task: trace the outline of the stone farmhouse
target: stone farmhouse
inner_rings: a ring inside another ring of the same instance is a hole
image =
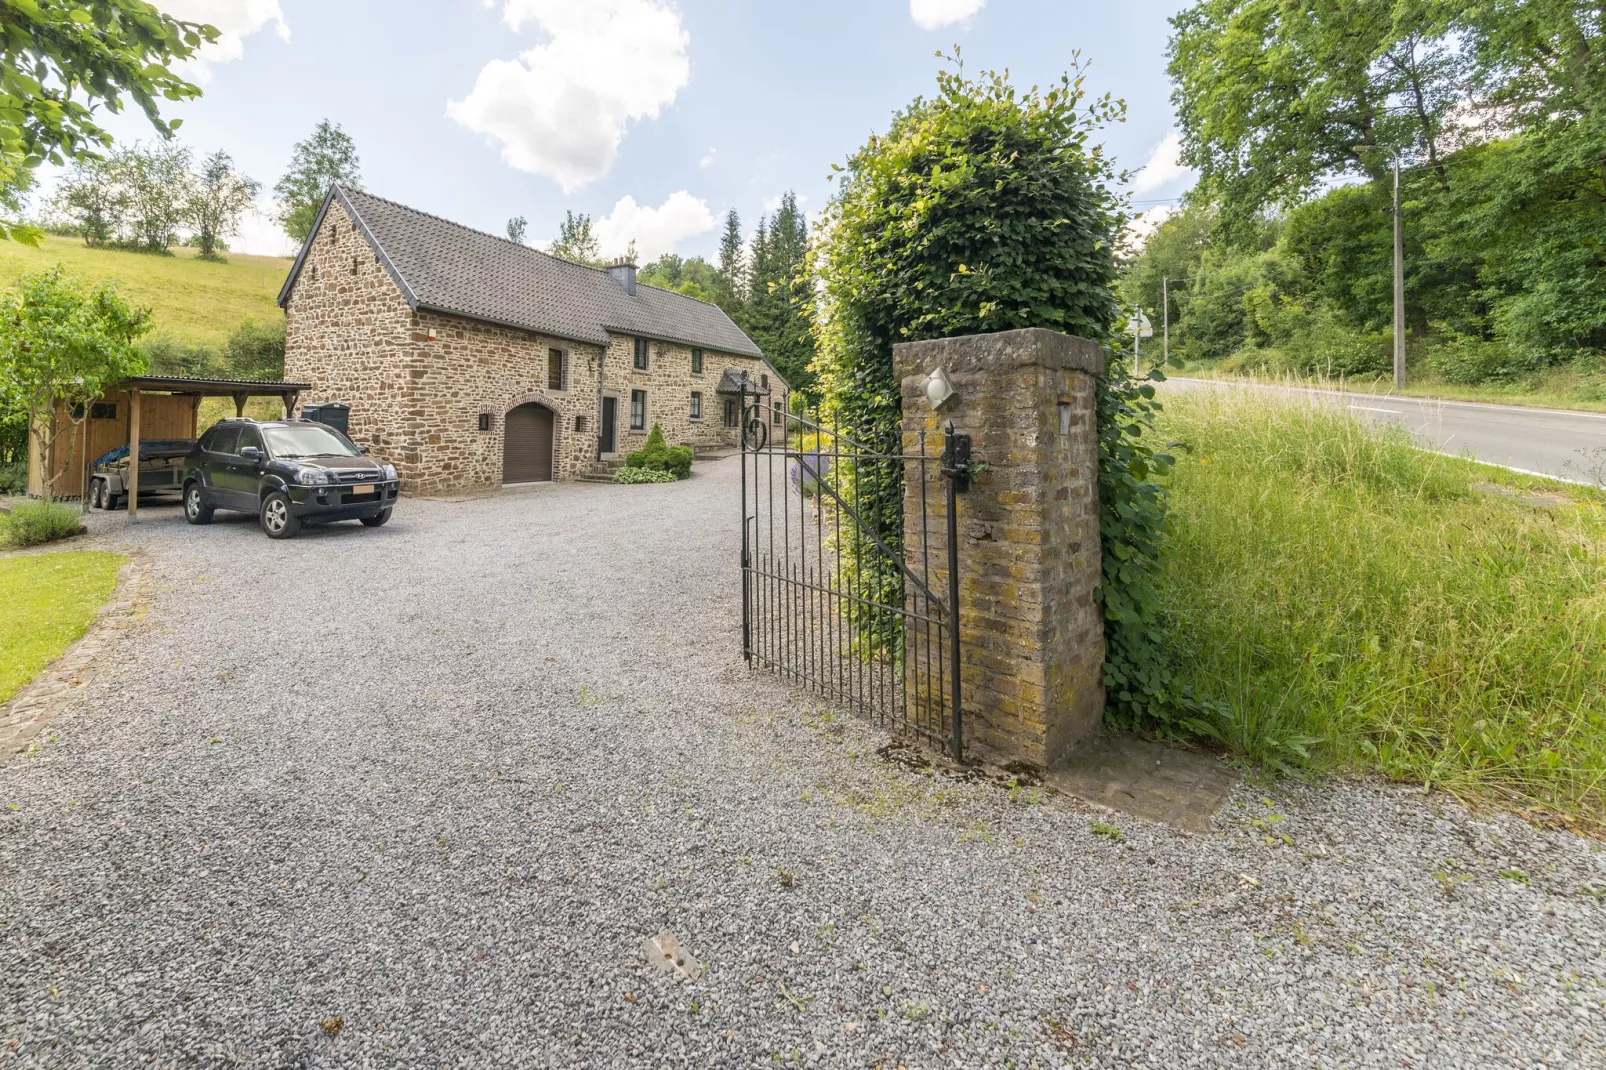
[[[588,267],[355,190],[334,186],[278,297],[287,319],[286,378],[312,384],[300,401],[349,404],[351,437],[397,467],[409,492],[430,493],[580,477],[641,446],[655,422],[669,442],[705,449],[739,443],[741,377],[775,399],[777,422],[784,386],[757,346],[717,306],[636,281],[636,266],[624,261],[604,270]]]

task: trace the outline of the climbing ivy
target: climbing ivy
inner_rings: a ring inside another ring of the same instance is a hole
[[[829,413],[859,441],[896,450],[901,427],[900,397],[891,359],[894,343],[1037,327],[1111,343],[1119,318],[1113,243],[1124,218],[1112,189],[1121,177],[1091,137],[1106,124],[1123,118],[1125,105],[1107,96],[1088,100],[1080,64],[1049,89],[1018,90],[1003,73],[966,77],[955,52],[953,68],[939,72],[935,97],[916,100],[836,171],[840,189],[826,211],[814,260],[824,291],[816,369]],[[1113,370],[1099,380],[1101,527],[1104,555],[1103,605],[1109,654],[1105,669],[1112,719],[1128,726],[1166,718],[1169,693],[1154,586],[1166,532],[1164,492],[1154,481],[1171,463],[1151,442],[1156,372],[1138,383]],[[902,472],[896,469],[856,472],[854,492],[889,547],[902,548]],[[902,605],[901,579],[892,568],[867,573],[868,595],[883,604]]]

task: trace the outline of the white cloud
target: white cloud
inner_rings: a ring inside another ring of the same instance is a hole
[[[680,240],[714,230],[717,222],[706,201],[682,190],[671,194],[659,207],[641,206],[631,195],[621,198],[610,213],[596,221],[595,229],[602,255],[608,258],[624,255],[633,240],[641,263],[645,263],[673,250]]]
[[[717,157],[717,148],[711,147],[699,162],[699,166],[705,169],[713,165]]]
[[[1133,192],[1137,196],[1160,189],[1185,176],[1192,176],[1195,172],[1181,163],[1180,156],[1181,148],[1179,134],[1173,130],[1153,149],[1148,159],[1136,175],[1133,186]]]
[[[986,5],[987,0],[910,0],[910,15],[922,29],[933,30],[973,17]]]
[[[220,37],[214,42],[202,47],[196,58],[181,65],[186,75],[203,81],[209,78],[211,65],[226,63],[242,58],[244,46],[243,39],[263,29],[271,20],[275,25],[278,36],[283,40],[289,41],[290,30],[281,10],[279,0],[160,0],[159,6],[164,13],[181,20],[212,25],[220,31]]]
[[[1120,237],[1119,242],[1122,253],[1126,255],[1137,255],[1163,223],[1178,211],[1179,207],[1175,205],[1160,205],[1129,220]]]
[[[274,217],[274,207],[270,198],[259,203],[244,214],[240,220],[239,233],[226,239],[231,250],[246,254],[271,256],[292,257],[298,252],[298,247],[287,235]]]
[[[447,116],[501,146],[503,159],[516,169],[551,176],[567,193],[601,177],[611,168],[630,121],[656,117],[689,81],[688,37],[678,13],[661,0],[503,0],[503,21],[515,32],[532,25],[547,38],[514,60],[492,60],[482,68],[469,95],[447,104]]]

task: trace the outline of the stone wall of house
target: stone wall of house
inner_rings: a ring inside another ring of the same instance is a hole
[[[418,473],[419,451],[402,430],[412,383],[408,375],[413,353],[414,315],[401,292],[344,209],[335,201],[325,216],[286,305],[285,380],[311,382],[314,388],[302,394],[300,403],[341,402],[351,406],[351,438],[414,478]]]
[[[608,350],[604,374],[604,394],[617,398],[619,427],[618,448],[621,456],[644,445],[654,423],[661,424],[667,443],[704,447],[733,446],[739,443],[739,429],[724,426],[724,399],[715,391],[724,370],[746,371],[755,382],[768,375],[775,384],[776,376],[764,361],[754,358],[703,350],[703,372],[693,374],[691,347],[675,343],[651,341],[647,371],[634,369],[634,336],[614,335]],[[642,430],[630,429],[631,394],[634,390],[646,391],[646,418]],[[694,391],[702,394],[702,417],[695,420],[690,415],[691,395]]]
[[[419,314],[409,396],[403,420],[410,441],[418,441],[419,471],[407,484],[418,493],[497,486],[503,481],[503,440],[506,412],[525,403],[538,403],[554,411],[553,479],[574,479],[594,462],[597,442],[597,373],[602,348],[431,313]],[[555,348],[564,354],[563,389],[549,389],[549,352]],[[478,430],[480,414],[489,414],[489,431]]]

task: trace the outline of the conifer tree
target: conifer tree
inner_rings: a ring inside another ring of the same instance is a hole
[[[716,301],[727,313],[735,317],[746,298],[746,267],[739,214],[732,208],[727,214],[725,231],[721,241],[718,267],[719,275],[719,291],[716,295]]]
[[[755,236],[748,266],[748,293],[742,325],[793,389],[810,390],[814,380],[809,368],[815,352],[811,327],[814,290],[807,266],[808,226],[794,193],[785,193],[775,214],[762,221]]]

